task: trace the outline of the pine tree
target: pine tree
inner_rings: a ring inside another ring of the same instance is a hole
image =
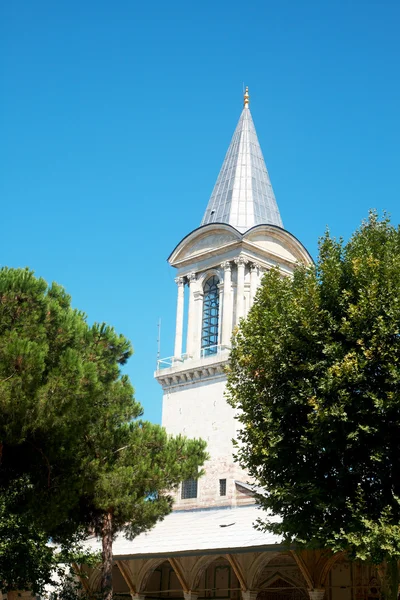
[[[149,529],[170,512],[172,508],[172,500],[171,493],[184,478],[199,477],[202,473],[199,469],[206,459],[205,442],[198,440],[188,440],[182,436],[173,437],[168,435],[162,427],[144,421],[136,421],[118,426],[106,424],[102,431],[92,428],[91,450],[86,482],[85,505],[91,516],[91,525],[101,538],[102,544],[102,567],[101,588],[103,600],[112,599],[112,542],[117,532],[123,532],[130,539]]]
[[[31,584],[38,593],[51,576],[55,555],[45,544],[50,537],[64,547],[72,546],[93,527],[103,536],[104,597],[111,595],[110,571],[112,556],[112,538],[121,528],[134,535],[150,527],[171,509],[170,491],[184,478],[198,475],[205,458],[204,442],[169,437],[162,428],[138,420],[143,409],[135,399],[130,379],[119,370],[132,353],[131,343],[105,324],[89,326],[83,313],[71,307],[71,299],[57,283],[51,286],[28,270],[2,268],[0,272],[0,480],[3,508],[0,512],[0,530],[8,532],[0,547],[0,589],[13,590],[35,574]],[[31,560],[29,573],[24,569],[27,550]],[[14,560],[12,565],[6,558],[12,547]],[[36,553],[28,549],[32,541]]]

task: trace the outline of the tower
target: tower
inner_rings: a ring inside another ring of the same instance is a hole
[[[177,305],[174,353],[171,358],[159,360],[155,376],[163,389],[162,423],[169,433],[203,438],[207,441],[210,458],[205,467],[206,474],[199,481],[189,480],[183,482],[176,499],[175,509],[231,505],[252,502],[246,475],[233,460],[233,442],[238,426],[233,409],[227,404],[224,394],[226,383],[225,367],[228,363],[232,332],[251,307],[262,276],[269,268],[278,267],[283,275],[291,275],[296,263],[310,263],[311,258],[304,246],[284,228],[249,108],[249,93],[246,87],[243,109],[200,226],[185,237],[176,247],[168,258],[169,263],[177,270]],[[185,315],[185,292],[188,296],[187,303],[188,310]],[[184,330],[186,334],[185,345],[183,338]]]

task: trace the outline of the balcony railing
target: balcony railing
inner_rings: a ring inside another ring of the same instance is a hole
[[[231,349],[229,348],[231,347],[224,345],[211,345],[213,346],[208,346],[201,349],[200,357],[203,358],[210,356],[215,355],[221,354],[223,351]]]
[[[161,359],[157,360],[157,370],[168,369],[166,368],[171,368],[186,361],[187,360],[192,358],[192,356],[187,353],[183,353],[180,357],[174,357],[174,356]]]
[[[176,366],[180,365],[189,360],[196,358],[186,352],[179,357],[169,357],[157,360],[157,371],[172,368]],[[218,355],[227,350],[230,350],[230,347],[225,345],[213,345],[201,349],[200,354],[200,359],[206,358],[212,356]]]

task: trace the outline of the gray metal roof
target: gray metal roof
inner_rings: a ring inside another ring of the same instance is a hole
[[[244,552],[281,543],[281,538],[271,533],[264,533],[257,530],[253,526],[256,519],[265,517],[265,513],[255,505],[247,505],[242,507],[176,511],[171,513],[148,532],[140,535],[131,541],[125,538],[122,533],[118,534],[113,544],[113,553],[115,557],[146,557],[167,556],[183,554],[213,554],[229,550]],[[96,538],[92,538],[85,543],[94,551],[101,550],[101,543]]]
[[[235,131],[205,213],[201,225],[217,222],[230,224],[238,230],[243,233],[255,225],[264,224],[270,224],[283,227],[281,218],[254,125],[248,104],[248,94],[246,89],[245,104]]]

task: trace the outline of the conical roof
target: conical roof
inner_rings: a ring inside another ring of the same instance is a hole
[[[243,233],[255,225],[264,224],[271,224],[283,227],[281,218],[249,108],[249,102],[248,87],[244,99],[244,107],[229,147],[206,210],[201,225],[217,222],[230,224],[238,230]]]

